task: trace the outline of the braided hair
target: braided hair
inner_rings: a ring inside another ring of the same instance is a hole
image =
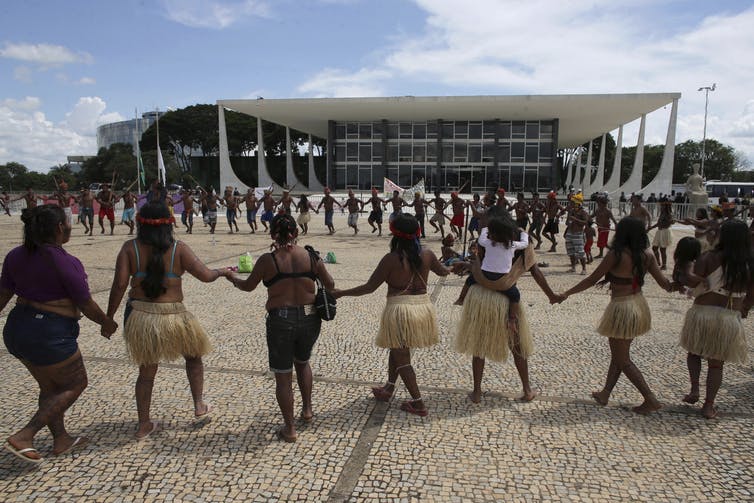
[[[270,234],[273,240],[273,244],[271,245],[271,249],[277,249],[285,247],[289,248],[295,245],[298,234],[298,229],[296,221],[292,216],[284,213],[275,216],[270,223]]]
[[[66,222],[67,217],[63,209],[56,205],[46,204],[31,208],[27,208],[22,211],[21,219],[24,224],[24,246],[28,252],[33,252],[45,244],[51,244],[55,243],[56,228],[61,223]]]

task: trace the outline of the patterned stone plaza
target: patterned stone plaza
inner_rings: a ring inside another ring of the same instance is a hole
[[[482,404],[474,405],[466,397],[471,385],[470,358],[454,353],[452,342],[461,308],[453,306],[464,278],[430,276],[429,292],[438,309],[442,344],[414,353],[414,367],[430,413],[427,419],[409,415],[397,408],[408,392],[401,386],[390,404],[375,402],[368,387],[385,380],[387,353],[373,346],[386,287],[369,296],[340,300],[336,320],[325,323],[313,357],[315,421],[299,427],[298,443],[284,444],[274,436],[281,419],[274,395],[274,380],[268,372],[264,324],[265,289],[243,294],[223,281],[206,285],[185,276],[185,302],[209,332],[215,348],[205,360],[205,394],[214,409],[210,419],[195,421],[186,377],[181,362],[163,365],[158,372],[152,410],[165,429],[141,442],[135,440],[136,410],[132,392],[137,370],[127,359],[120,331],[108,342],[91,321],[82,320],[79,342],[89,372],[89,387],[65,417],[71,434],[89,436],[91,445],[73,454],[49,458],[37,469],[0,450],[0,500],[5,501],[546,501],[751,501],[754,497],[754,374],[751,364],[726,367],[718,402],[721,412],[718,420],[703,420],[695,407],[680,403],[688,384],[684,353],[676,341],[690,300],[678,294],[666,294],[649,277],[644,291],[653,313],[653,330],[633,344],[634,360],[665,407],[650,417],[637,416],[627,407],[641,402],[640,394],[622,377],[608,407],[599,407],[590,398],[590,391],[600,388],[609,362],[608,342],[593,331],[610,294],[595,288],[553,307],[528,275],[519,284],[535,337],[536,353],[530,360],[532,383],[542,394],[532,403],[519,402],[520,384],[513,363],[487,364]],[[360,235],[353,236],[342,215],[336,216],[337,234],[328,237],[319,214],[301,242],[336,254],[339,263],[327,266],[339,287],[348,288],[364,282],[388,247],[389,239],[371,234],[363,214]],[[66,249],[84,262],[95,299],[105,309],[117,252],[125,238],[125,226],[116,226],[116,235],[85,236],[77,226]],[[34,411],[38,389],[27,370],[1,348],[0,423],[5,437],[23,425]],[[238,255],[248,251],[255,257],[269,249],[267,235],[225,234],[226,224],[220,220],[214,242],[199,220],[192,236],[177,232],[211,268],[235,265]],[[556,291],[563,291],[583,277],[567,273],[567,257],[561,252],[540,254],[537,261],[550,263],[544,272]],[[18,216],[0,218],[0,255],[20,243],[22,229]],[[36,445],[46,457],[52,444],[47,430],[38,435]],[[439,235],[429,234],[425,244],[440,253]],[[691,231],[681,227],[673,229],[674,241]],[[752,320],[745,320],[751,348]],[[2,312],[2,325],[11,306]]]

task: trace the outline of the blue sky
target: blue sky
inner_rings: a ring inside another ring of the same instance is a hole
[[[529,94],[655,92],[682,92],[677,140],[701,139],[704,97],[696,88],[716,82],[719,88],[711,94],[707,135],[729,143],[754,160],[754,45],[754,4],[740,1],[697,2],[676,0],[530,0],[526,2],[503,0],[308,0],[268,0],[42,1],[26,0],[0,3],[0,164],[14,160],[41,171],[64,161],[67,154],[95,154],[97,124],[134,117],[134,111],[214,102],[218,99],[311,97],[316,96]],[[662,143],[667,125],[667,110],[648,117],[648,141]]]

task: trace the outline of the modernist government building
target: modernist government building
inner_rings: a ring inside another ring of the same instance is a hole
[[[465,187],[465,191],[482,192],[499,186],[509,191],[539,192],[570,185],[589,193],[601,190],[612,192],[670,192],[677,109],[680,93],[655,93],[649,94],[495,96],[288,99],[219,100],[220,180],[222,186],[246,187],[234,173],[229,160],[224,110],[229,109],[327,140],[325,178],[319,180],[315,174],[311,146],[309,150],[309,191],[319,191],[326,185],[335,190],[382,188],[384,177],[406,188],[423,178],[428,190],[450,191]],[[585,157],[573,155],[564,180],[560,174],[564,159],[557,154],[564,149],[575,149],[617,129],[617,149],[621,149],[623,125],[641,118],[635,164],[630,176],[622,184],[619,178],[621,156],[617,155],[609,181],[604,178],[604,150],[592,160],[591,147]],[[644,135],[646,114],[672,104],[668,128],[665,155],[660,171],[653,180],[642,180]],[[259,186],[275,185],[267,169],[263,154],[257,160]],[[289,152],[286,184],[304,186],[295,177]],[[258,119],[258,144],[262,146],[261,123]]]

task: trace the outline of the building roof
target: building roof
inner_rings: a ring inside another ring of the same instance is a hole
[[[636,94],[548,95],[495,96],[389,97],[286,99],[218,100],[218,104],[230,109],[289,127],[302,132],[326,138],[328,120],[341,121],[373,121],[385,119],[392,121],[451,120],[538,120],[559,119],[558,148],[575,147],[668,104],[681,97],[681,93],[644,93]]]

